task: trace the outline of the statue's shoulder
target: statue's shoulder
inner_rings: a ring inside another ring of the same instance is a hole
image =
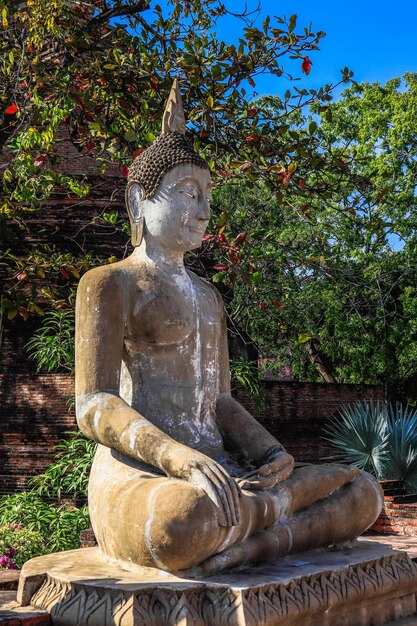
[[[192,279],[194,284],[201,288],[201,289],[210,299],[215,301],[222,310],[224,307],[223,299],[217,288],[205,278],[199,276],[190,270],[186,270]]]
[[[124,290],[129,273],[126,268],[123,262],[118,262],[110,264],[95,267],[86,272],[82,277],[79,283],[77,294],[77,298],[81,297],[84,293],[89,292],[98,293],[103,291],[107,291],[110,297],[114,291]]]

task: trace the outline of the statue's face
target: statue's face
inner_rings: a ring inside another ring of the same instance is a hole
[[[184,164],[175,167],[165,175],[155,195],[142,203],[143,212],[145,221],[145,237],[152,239],[162,246],[171,250],[186,251],[194,249],[200,246],[209,221],[211,194],[211,179],[208,171],[191,164]]]

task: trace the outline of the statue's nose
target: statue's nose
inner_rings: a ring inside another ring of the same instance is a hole
[[[202,195],[199,199],[198,208],[198,212],[197,217],[199,220],[208,221],[210,217],[210,205],[207,199],[203,196]]]

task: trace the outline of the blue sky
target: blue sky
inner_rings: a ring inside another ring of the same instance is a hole
[[[262,13],[281,16],[296,13],[298,17],[298,27],[308,26],[311,21],[314,30],[326,31],[326,37],[322,40],[320,52],[312,53],[313,66],[310,76],[298,82],[307,88],[316,88],[323,84],[338,81],[340,69],[347,65],[355,73],[354,80],[385,83],[388,79],[402,75],[406,72],[417,71],[417,0],[405,0],[398,2],[383,0],[351,0],[347,1],[333,0],[261,0]],[[257,87],[260,93],[282,92],[282,81],[271,79],[258,80]],[[226,0],[225,4],[231,10],[238,10],[244,3],[234,0]],[[226,39],[231,37],[230,22],[227,29],[219,30],[218,34]],[[255,6],[256,2],[249,0],[248,5]]]
[[[364,81],[385,83],[388,79],[402,75],[406,72],[417,71],[417,0],[405,0],[394,2],[385,0],[260,0],[263,16],[270,15],[289,16],[294,13],[298,15],[298,30],[312,22],[313,29],[325,31],[327,35],[322,41],[321,50],[311,55],[313,66],[310,76],[298,82],[297,87],[317,88],[326,83],[333,83],[339,80],[341,67],[348,66],[355,74],[354,78],[359,82]],[[283,93],[288,87],[288,83],[283,79],[264,77],[256,80],[256,90],[259,95],[267,93]],[[234,19],[228,19],[218,31],[218,36],[227,41],[236,40],[240,34]],[[232,11],[240,12],[245,3],[241,0],[224,0],[226,7]],[[254,8],[257,4],[257,0],[246,0],[248,6]],[[151,7],[156,3],[151,0]],[[167,4],[162,0],[161,5]]]

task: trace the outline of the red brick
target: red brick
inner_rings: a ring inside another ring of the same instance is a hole
[[[17,589],[19,579],[20,575],[20,570],[0,570],[0,590],[12,590]]]

